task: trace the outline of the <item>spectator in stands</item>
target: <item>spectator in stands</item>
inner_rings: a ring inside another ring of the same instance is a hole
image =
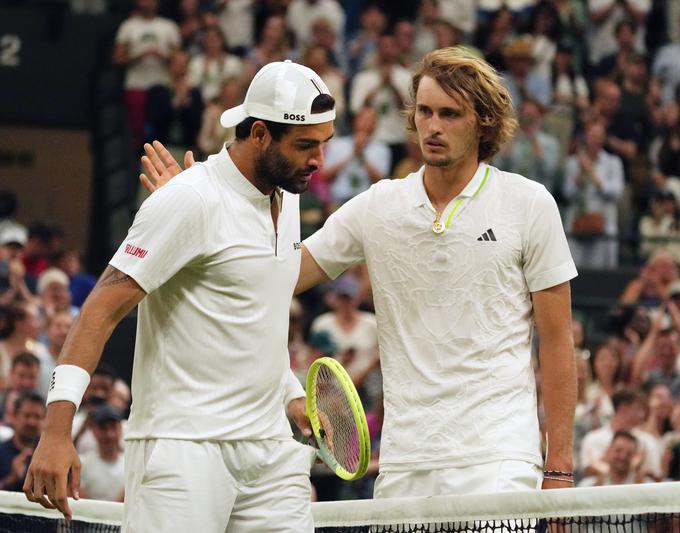
[[[49,260],[57,251],[57,243],[60,237],[61,230],[54,225],[45,222],[37,221],[30,225],[28,231],[28,238],[24,246],[22,257],[26,273],[29,288],[33,289],[37,278],[49,265]]]
[[[255,25],[254,21],[255,7],[255,0],[215,0],[217,11],[218,21],[224,35],[227,35],[229,39],[228,43],[232,52],[237,53],[242,56],[249,49],[253,46],[255,33],[254,34]]]
[[[239,58],[226,52],[225,39],[218,26],[214,26],[206,29],[203,35],[201,52],[191,58],[188,67],[188,81],[190,89],[198,89],[205,104],[219,97],[222,83],[225,79],[243,76],[243,64]]]
[[[53,266],[63,271],[68,275],[70,280],[69,287],[71,294],[72,305],[76,307],[81,307],[87,297],[96,284],[97,278],[90,274],[83,271],[80,253],[76,250],[72,248],[66,249],[56,255],[53,259]]]
[[[387,15],[373,2],[368,2],[363,7],[360,17],[360,26],[356,32],[350,36],[347,44],[348,68],[348,77],[351,79],[361,70],[369,66],[367,60],[377,51],[379,38],[385,31],[387,27]]]
[[[146,130],[149,139],[159,139],[171,148],[180,148],[180,152],[187,148],[193,148],[200,126],[203,109],[203,103],[199,89],[191,87],[188,74],[189,55],[182,51],[176,51],[171,55],[169,70],[169,84],[157,84],[148,89],[148,95],[146,125]]]
[[[178,26],[173,21],[157,16],[158,0],[136,0],[135,9],[130,17],[124,21],[118,30],[113,58],[114,65],[126,68],[125,85],[125,100],[134,141],[139,147],[143,138],[146,115],[147,90],[156,85],[168,86],[170,82],[170,74],[168,68],[168,62],[171,56],[181,45],[181,38]]]
[[[47,319],[47,346],[50,358],[41,362],[40,382],[39,391],[41,394],[46,395],[49,387],[50,380],[58,358],[74,319],[70,312],[64,311],[58,311]]]
[[[123,379],[117,378],[114,383],[110,398],[108,403],[117,410],[122,415],[124,423],[126,421],[129,415],[132,400],[130,387],[128,385]]]
[[[399,53],[399,63],[410,71],[421,57],[416,48],[416,28],[411,20],[403,19],[396,22],[393,29]]]
[[[122,434],[121,413],[112,406],[105,404],[94,409],[91,418],[91,428],[97,445],[96,449],[81,455],[81,482],[80,486],[81,497],[90,499],[122,502],[124,494],[124,455],[120,446]]]
[[[622,81],[623,76],[627,66],[633,55],[638,55],[635,49],[635,42],[636,26],[632,19],[623,19],[617,23],[615,28],[616,46],[616,50],[601,59],[595,68],[595,74],[600,77],[607,77],[618,83]]]
[[[670,418],[671,430],[666,433],[663,438],[664,448],[664,457],[666,469],[666,478],[680,482],[680,399],[676,398],[675,399]]]
[[[377,325],[375,315],[371,313],[360,311],[358,307],[360,286],[358,281],[351,273],[346,273],[334,281],[331,285],[327,295],[328,303],[332,310],[319,316],[312,322],[311,333],[317,333],[323,331],[328,332],[336,345],[341,358],[345,361],[345,365],[350,375],[363,373],[374,364],[377,357]]]
[[[250,81],[258,70],[263,66],[268,63],[276,61],[282,61],[288,58],[290,54],[288,38],[286,32],[284,18],[280,16],[276,15],[268,17],[264,23],[258,43],[255,47],[250,50],[246,57],[246,67],[243,81],[244,85]]]
[[[27,232],[22,226],[10,224],[4,224],[0,230],[0,305],[6,305],[19,300],[32,301],[33,296],[26,283],[25,274],[25,268],[22,259],[22,253],[27,240]]]
[[[641,461],[638,439],[629,431],[619,430],[614,435],[605,456],[603,463],[606,464],[606,469],[596,475],[585,478],[579,483],[580,487],[630,484],[654,481],[645,477],[640,469]]]
[[[585,79],[574,69],[574,47],[571,41],[565,39],[559,42],[557,46],[554,60],[551,68],[552,102],[544,121],[545,130],[558,140],[560,148],[560,167],[570,151],[575,127],[575,121],[578,110],[585,110],[589,105],[589,91]]]
[[[680,84],[677,90],[677,101],[664,106],[660,112],[662,117],[659,130],[659,134],[654,144],[654,162],[658,169],[659,178],[663,180],[667,188],[671,189],[680,201]]]
[[[592,429],[605,425],[612,418],[614,411],[612,400],[614,393],[623,387],[624,368],[622,359],[616,345],[610,342],[605,342],[596,349],[591,359],[591,363],[593,380],[588,385],[586,391],[586,400],[591,409],[596,422]]]
[[[673,407],[673,401],[670,390],[667,385],[660,383],[656,383],[650,387],[647,397],[647,413],[646,418],[639,429],[646,432],[654,438],[656,442],[659,455],[663,456],[664,448],[663,435],[671,429],[670,419]]]
[[[609,423],[586,434],[583,440],[579,455],[581,472],[586,476],[602,476],[608,474],[610,467],[607,460],[607,450],[615,435],[619,430],[629,431],[637,438],[641,446],[640,452],[643,456],[642,473],[659,477],[661,473],[661,460],[656,443],[652,436],[636,428],[643,422],[645,414],[644,396],[635,389],[622,389],[613,394],[612,398],[614,413]]]
[[[578,266],[594,268],[615,268],[618,263],[618,221],[617,202],[623,192],[624,183],[623,166],[620,158],[604,151],[605,135],[604,125],[600,122],[591,122],[586,126],[584,142],[575,155],[569,157],[566,164],[566,172],[563,193],[569,204],[565,217],[565,224],[569,237],[571,251],[575,262]]]
[[[19,392],[12,389],[8,389],[2,399],[2,409],[3,407],[2,417],[0,421],[0,443],[4,442],[10,439],[14,436],[14,405],[20,394]]]
[[[406,144],[406,155],[395,165],[392,175],[393,180],[403,178],[414,172],[418,171],[423,165],[423,159],[421,150],[419,144],[412,139],[409,139]]]
[[[666,249],[661,249],[653,254],[640,270],[639,275],[628,283],[619,299],[621,304],[629,305],[637,303],[643,305],[658,306],[669,297],[671,288],[678,277],[678,267],[672,255]]]
[[[551,135],[541,130],[544,107],[537,101],[530,98],[525,98],[519,108],[519,130],[513,139],[502,148],[500,153],[495,159],[495,165],[508,171],[519,174],[543,184],[550,192],[554,190],[556,179],[556,173],[560,155],[560,149],[558,141]]]
[[[531,35],[525,34],[514,38],[503,48],[503,54],[507,69],[503,74],[503,80],[511,95],[514,107],[519,109],[525,97],[534,99],[544,106],[548,106],[551,102],[552,93],[549,75],[539,71],[534,66],[534,41]]]
[[[203,26],[203,19],[201,11],[200,0],[181,0],[179,1],[177,22],[181,38],[182,48],[192,55],[199,53],[201,49],[202,34]]]
[[[22,352],[14,357],[8,381],[8,389],[16,391],[20,393],[29,392],[37,392],[38,388],[41,362],[32,352]]]
[[[680,63],[677,58],[680,57],[680,41],[676,40],[658,49],[654,57],[651,73],[654,78],[661,87],[661,96],[664,104],[669,104],[674,101],[677,101],[678,87],[680,87]],[[678,22],[680,25],[680,17],[678,17]]]
[[[291,0],[288,6],[286,14],[286,25],[292,32],[295,38],[296,48],[303,49],[310,45],[312,41],[312,27],[316,21],[323,19],[331,25],[333,33],[338,36],[343,35],[345,26],[345,14],[343,8],[337,0]],[[338,42],[336,52],[339,53],[342,47],[340,42]]]
[[[458,27],[453,23],[445,19],[441,18],[436,21],[433,28],[435,40],[435,47],[437,49],[455,46],[462,44],[461,37],[461,33]],[[471,46],[468,46],[469,49],[474,50]]]
[[[75,414],[73,422],[72,431],[74,445],[79,455],[83,455],[96,449],[96,441],[91,429],[92,419],[92,415],[96,408],[109,403],[112,395],[113,388],[116,378],[115,372],[105,365],[100,364],[93,373],[89,384],[84,394],[79,411]]]
[[[235,136],[235,128],[224,128],[220,122],[220,117],[225,109],[229,109],[239,104],[243,101],[244,91],[244,87],[240,78],[234,77],[223,79],[221,86],[220,93],[216,101],[208,102],[203,112],[200,131],[198,135],[197,142],[198,147],[204,156],[211,154],[217,153],[226,142],[231,142]]]
[[[323,18],[316,20],[313,24],[311,30],[312,34],[310,42],[307,48],[300,50],[304,58],[304,53],[307,49],[318,46],[323,47],[326,51],[329,66],[337,70],[344,79],[347,68],[347,60],[344,54],[344,48],[339,46],[340,40],[338,36],[335,32],[330,22]],[[335,98],[337,93],[335,93],[331,90]],[[344,85],[341,92],[344,93]]]
[[[627,181],[630,180],[629,170],[630,164],[638,153],[643,141],[643,128],[641,124],[631,121],[626,111],[621,108],[622,94],[620,87],[613,81],[600,78],[595,85],[595,97],[591,111],[597,119],[603,123],[606,131],[605,147],[607,151],[620,157],[624,165]]]
[[[328,48],[319,44],[314,44],[305,50],[302,60],[302,64],[314,70],[324,82],[335,99],[336,103],[336,129],[340,125],[344,124],[346,108],[346,103],[344,93],[345,80],[342,71],[331,64]]]
[[[641,217],[638,229],[641,241],[639,252],[644,257],[648,257],[658,250],[677,248],[680,243],[680,237],[675,214],[677,210],[677,203],[674,194],[667,190],[656,190],[652,197],[650,213]]]
[[[401,111],[408,96],[410,81],[410,73],[398,63],[398,51],[395,38],[389,34],[383,34],[379,40],[375,66],[359,73],[354,79],[351,89],[350,109],[354,115],[365,107],[372,107],[377,113],[376,130],[374,134],[375,140],[385,143],[390,147],[392,162],[399,161],[405,153],[405,143],[407,139]]]
[[[633,361],[631,376],[631,382],[638,386],[644,384],[647,388],[657,384],[663,384],[670,388],[674,395],[680,395],[680,378],[677,367],[678,355],[678,325],[680,325],[680,308],[671,298],[666,306],[662,306],[656,311],[648,334],[643,341]]]
[[[649,99],[648,90],[649,83],[647,67],[645,57],[633,52],[624,66],[620,83],[621,93],[621,105],[619,111],[623,121],[633,124],[636,137],[633,138],[643,150],[647,145],[652,134],[650,116],[654,112],[652,108],[656,105]]]
[[[41,362],[50,360],[50,356],[45,346],[37,340],[41,333],[42,323],[37,305],[29,302],[20,302],[9,306],[7,317],[7,336],[0,341],[0,384],[4,385],[8,378],[14,357],[23,352],[30,352],[37,356]]]
[[[604,58],[616,52],[617,45],[615,36],[617,24],[624,19],[631,19],[635,25],[634,45],[637,51],[641,53],[645,52],[644,40],[645,36],[646,19],[653,3],[649,0],[587,0],[589,20],[587,40],[589,44],[591,65],[596,65]]]
[[[481,50],[485,59],[500,72],[506,70],[506,61],[504,55],[504,50],[513,36],[514,30],[512,14],[507,8],[503,8],[496,12],[492,19],[487,23],[478,26],[475,42],[476,46]]]
[[[374,134],[376,127],[376,111],[370,107],[364,107],[355,115],[352,134],[332,139],[327,143],[324,167],[320,170],[322,179],[330,184],[331,198],[334,204],[338,206],[367,189],[374,183],[388,176],[391,163],[391,154],[387,145],[376,139]]]
[[[27,469],[33,452],[39,440],[46,411],[43,397],[34,392],[25,392],[15,400],[13,420],[14,424],[14,436],[0,445],[0,489],[4,490],[20,492],[22,489]]]
[[[419,58],[436,48],[436,44],[434,32],[434,28],[440,17],[439,3],[435,0],[421,0],[418,4],[417,14],[414,22],[415,40],[414,44],[416,53]]]
[[[41,303],[41,310],[44,317],[48,319],[58,312],[69,312],[73,317],[77,316],[79,309],[71,304],[71,294],[69,289],[70,281],[66,273],[59,269],[51,266],[38,277],[37,290]]]
[[[550,76],[551,71],[557,48],[557,42],[561,39],[558,13],[556,9],[550,2],[540,2],[533,11],[531,15],[530,28],[530,32],[534,41],[534,48],[533,52],[535,69],[546,76]]]

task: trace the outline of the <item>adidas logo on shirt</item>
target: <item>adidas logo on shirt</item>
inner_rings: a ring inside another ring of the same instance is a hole
[[[477,241],[497,241],[496,237],[491,228],[490,228],[484,232],[480,237],[478,237]]]

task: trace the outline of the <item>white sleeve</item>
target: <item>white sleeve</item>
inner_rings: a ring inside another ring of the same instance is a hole
[[[334,279],[350,267],[365,261],[363,242],[363,225],[369,197],[374,187],[356,196],[343,205],[328,218],[324,226],[303,242],[314,259],[330,278]]]
[[[577,276],[576,268],[572,258],[564,231],[558,208],[554,199],[544,187],[540,187],[535,195],[529,211],[529,218],[523,240],[523,271],[530,293],[552,287],[569,280]]]
[[[116,35],[115,40],[116,44],[129,44],[130,38],[130,30],[129,32],[130,25],[128,21],[124,21],[119,28]]]
[[[289,369],[285,388],[284,399],[284,407],[287,407],[290,402],[294,399],[302,397],[306,397],[305,391],[302,385],[291,369]]]
[[[153,193],[142,205],[136,216],[127,236],[110,262],[112,266],[133,278],[147,294],[159,287],[186,265],[202,255],[207,233],[206,210],[203,200],[193,188],[184,184],[171,182]]]

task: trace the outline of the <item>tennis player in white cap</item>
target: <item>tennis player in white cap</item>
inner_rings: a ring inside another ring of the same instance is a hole
[[[28,499],[71,515],[66,495],[78,496],[80,462],[70,438],[72,420],[107,339],[119,320],[140,303],[132,386],[133,405],[126,433],[126,490],[123,532],[312,532],[309,473],[315,450],[293,440],[284,405],[301,426],[305,426],[303,389],[290,371],[287,349],[288,313],[301,262],[298,194],[307,188],[311,174],[323,164],[323,144],[333,135],[334,101],[322,80],[309,68],[287,61],[268,64],[255,75],[242,105],[224,112],[221,121],[225,127],[236,126],[236,141],[203,163],[195,164],[144,201],[126,237],[85,304],[67,339],[52,378],[45,429],[30,466],[24,488]]]

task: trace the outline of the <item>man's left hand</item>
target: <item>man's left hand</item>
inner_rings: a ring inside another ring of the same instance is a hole
[[[295,423],[305,437],[311,437],[312,431],[309,419],[306,412],[306,399],[303,397],[293,399],[289,402],[287,407],[288,415]]]

